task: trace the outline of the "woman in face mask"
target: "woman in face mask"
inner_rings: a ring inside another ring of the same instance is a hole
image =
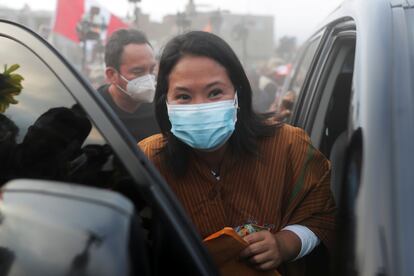
[[[329,162],[314,148],[305,132],[297,128],[281,124],[271,124],[266,116],[255,114],[252,110],[252,93],[250,85],[240,62],[230,47],[219,37],[209,33],[195,31],[175,37],[166,45],[160,61],[155,98],[157,120],[162,133],[140,141],[139,146],[156,166],[177,195],[203,238],[225,227],[239,228],[248,225],[267,230],[251,233],[243,238],[250,244],[240,253],[240,258],[255,270],[280,270],[287,275],[293,271],[305,271],[302,257],[311,252],[317,245],[331,246],[334,225],[334,204],[329,187]]]

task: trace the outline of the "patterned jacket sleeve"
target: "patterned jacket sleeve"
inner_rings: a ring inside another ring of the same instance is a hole
[[[323,154],[313,147],[309,138],[305,132],[298,128],[293,128],[289,148],[290,160],[289,164],[292,171],[293,179],[288,188],[288,193],[285,198],[286,211],[283,217],[283,225],[299,224],[307,227],[318,236],[318,237],[328,248],[332,248],[335,225],[335,205],[330,188],[330,163]]]

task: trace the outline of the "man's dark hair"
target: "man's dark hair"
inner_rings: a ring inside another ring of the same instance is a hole
[[[256,114],[252,108],[252,92],[251,87],[242,65],[234,52],[228,44],[221,38],[213,34],[200,31],[193,31],[191,32],[177,36],[167,43],[160,60],[156,91],[154,99],[156,112],[156,117],[162,133],[166,138],[167,142],[160,152],[168,166],[173,169],[174,173],[179,176],[184,174],[187,168],[188,158],[188,153],[191,148],[176,138],[171,132],[171,124],[168,116],[166,104],[166,97],[168,89],[168,81],[170,73],[175,66],[184,56],[189,55],[207,57],[221,64],[225,69],[237,93],[239,108],[235,130],[229,141],[231,152],[237,155],[258,155],[257,140],[259,137],[270,136],[275,132],[276,126],[265,122],[271,114]]]
[[[122,54],[125,46],[129,44],[147,44],[151,46],[146,36],[143,32],[137,30],[131,29],[121,29],[114,32],[110,37],[105,47],[105,63],[107,67],[112,67],[119,70],[121,63]]]

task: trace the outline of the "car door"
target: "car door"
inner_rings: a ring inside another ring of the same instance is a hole
[[[326,28],[332,32],[320,46],[326,49],[326,59],[320,56],[314,65],[321,74],[309,72],[307,78],[318,84],[300,95],[300,100],[310,104],[297,110],[291,122],[306,129],[311,136],[313,143],[332,160],[332,188],[338,204],[337,269],[335,275],[413,275],[412,254],[413,243],[412,194],[413,134],[413,85],[412,81],[413,63],[413,1],[349,1],[330,18],[340,15],[339,20],[327,22]],[[355,23],[349,18],[355,18]]]
[[[11,93],[0,99],[6,108],[0,115],[1,122],[0,153],[1,159],[0,186],[16,179],[35,179],[39,181],[55,181],[110,190],[123,195],[131,201],[143,221],[140,227],[149,236],[148,265],[153,275],[169,273],[176,274],[215,275],[217,271],[183,209],[165,182],[139,149],[126,129],[107,105],[76,70],[52,47],[36,34],[25,28],[10,22],[0,21],[0,61],[8,67],[20,67],[11,73],[22,76],[20,93]],[[134,269],[135,274],[143,273],[139,266]],[[137,255],[136,263],[147,260]],[[37,250],[29,245],[27,250]],[[144,248],[141,252],[148,250]]]

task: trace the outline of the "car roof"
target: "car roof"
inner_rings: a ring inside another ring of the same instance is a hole
[[[367,26],[369,25],[376,29],[380,30],[382,25],[380,24],[376,24],[377,20],[381,18],[387,17],[390,12],[391,8],[400,6],[405,7],[414,7],[414,0],[345,0],[335,9],[318,25],[317,32],[318,32],[323,28],[333,22],[343,19],[351,18],[355,21],[357,25],[361,24]]]
[[[392,6],[413,6],[414,4],[414,0],[389,0]]]

